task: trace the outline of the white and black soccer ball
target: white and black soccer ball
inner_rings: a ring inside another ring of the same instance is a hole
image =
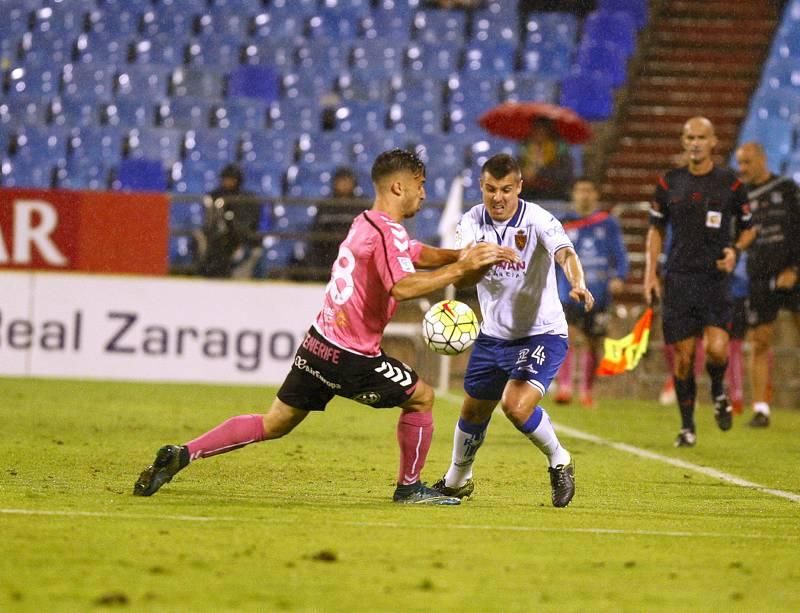
[[[424,315],[422,326],[423,337],[427,347],[438,354],[453,355],[463,352],[471,346],[477,337],[479,329],[479,324],[476,314],[467,304],[454,300],[444,300],[433,305]]]

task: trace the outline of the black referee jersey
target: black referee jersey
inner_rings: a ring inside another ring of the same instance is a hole
[[[750,208],[752,212],[752,223],[756,230],[756,237],[748,248],[747,272],[750,279],[763,279],[772,278],[789,266],[800,264],[800,199],[798,195],[798,187],[791,179],[770,174],[769,179],[760,185],[747,185]]]
[[[668,273],[711,273],[717,276],[716,261],[723,256],[723,248],[732,246],[736,238],[731,230],[734,220],[739,231],[749,228],[752,223],[747,192],[732,170],[715,166],[706,175],[693,175],[686,166],[671,170],[659,179],[654,200],[650,212],[650,223],[659,227],[671,226],[672,238],[667,255],[666,269]]]

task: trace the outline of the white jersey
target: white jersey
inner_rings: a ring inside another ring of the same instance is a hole
[[[493,221],[482,204],[473,207],[462,216],[456,235],[457,246],[462,247],[470,243],[484,241],[515,248],[519,253],[521,262],[514,264],[503,262],[492,266],[478,283],[477,290],[482,316],[481,331],[488,336],[505,340],[512,340],[540,334],[567,335],[567,323],[559,297],[555,272],[554,254],[560,249],[573,246],[560,222],[551,214],[538,205],[520,199],[518,208],[513,217],[506,222],[497,223]]]

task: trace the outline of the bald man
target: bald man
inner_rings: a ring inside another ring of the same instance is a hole
[[[747,271],[749,279],[749,299],[747,307],[748,324],[752,327],[751,337],[753,349],[750,365],[754,415],[748,425],[759,428],[768,427],[770,422],[769,389],[771,359],[769,355],[773,339],[775,323],[780,308],[792,312],[796,327],[800,332],[800,286],[798,282],[798,268],[800,264],[800,199],[797,186],[791,179],[774,175],[768,168],[766,155],[762,146],[754,141],[743,144],[736,152],[740,179],[746,184],[756,237],[747,251]]]
[[[696,443],[695,407],[696,389],[693,366],[697,337],[702,335],[706,357],[706,369],[710,377],[715,419],[721,431],[731,429],[733,411],[724,387],[724,377],[728,361],[728,345],[733,307],[730,289],[730,278],[740,251],[748,246],[753,239],[747,193],[733,171],[715,166],[711,156],[717,140],[712,123],[706,117],[693,117],[684,124],[680,138],[688,165],[669,171],[659,179],[650,212],[650,225],[647,236],[644,294],[647,304],[662,298],[662,323],[665,343],[674,344],[675,354],[673,373],[675,390],[681,417],[681,429],[675,441],[676,447],[693,447]],[[667,226],[672,232],[663,278],[663,292],[657,275],[657,262],[662,250]]]

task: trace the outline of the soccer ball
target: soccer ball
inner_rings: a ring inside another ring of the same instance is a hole
[[[463,352],[472,345],[479,331],[479,325],[476,315],[468,305],[455,300],[444,300],[432,306],[424,315],[422,327],[423,337],[428,348],[437,353],[447,355],[453,355]]]

